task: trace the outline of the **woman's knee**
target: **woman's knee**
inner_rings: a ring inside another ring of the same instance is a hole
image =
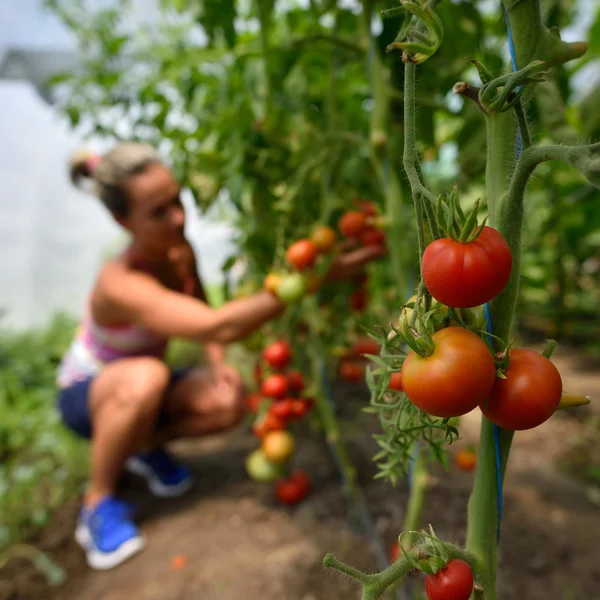
[[[129,413],[133,416],[145,416],[150,417],[156,414],[163,402],[169,384],[170,374],[168,367],[161,360],[151,357],[142,357],[133,359],[125,359],[118,364],[110,365],[111,369],[110,374],[106,366],[107,375],[112,375],[111,380],[104,390],[107,396],[102,403],[110,405],[110,410]]]

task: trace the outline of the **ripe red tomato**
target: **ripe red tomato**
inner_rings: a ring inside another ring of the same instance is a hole
[[[357,361],[349,360],[341,361],[339,368],[339,373],[341,378],[347,381],[356,382],[360,381],[364,378],[365,372],[364,365]]]
[[[472,571],[468,563],[459,559],[451,559],[446,566],[434,575],[426,575],[425,580],[425,590],[429,600],[469,600],[473,591],[474,581]]]
[[[402,371],[397,371],[390,374],[390,380],[388,385],[388,389],[398,391],[403,391],[402,380]]]
[[[372,217],[376,215],[376,208],[374,202],[366,201],[358,198],[353,201],[355,205],[366,217]]]
[[[319,226],[311,233],[311,241],[314,245],[319,253],[325,254],[331,251],[335,244],[337,239],[337,236],[334,230],[328,226]]]
[[[298,393],[304,389],[305,385],[303,376],[301,372],[296,370],[294,370],[287,373],[288,386],[290,391]]]
[[[349,307],[352,311],[356,311],[358,312],[364,310],[367,306],[369,301],[369,297],[368,293],[364,288],[360,288],[360,289],[353,291],[350,296],[349,303]]]
[[[355,342],[352,348],[352,353],[355,357],[359,358],[366,354],[378,355],[380,350],[379,344],[373,340],[369,338],[362,338]]]
[[[275,487],[275,493],[278,500],[284,504],[292,506],[299,503],[307,496],[310,488],[310,483],[307,475],[302,472],[297,472],[287,479],[278,481]]]
[[[308,413],[312,409],[312,405],[309,401],[302,399],[292,399],[291,402],[292,402],[291,406],[293,415],[293,417],[298,419],[301,418]]]
[[[358,237],[360,234],[366,226],[366,215],[358,211],[346,211],[340,218],[338,222],[338,228],[343,235],[347,237]]]
[[[246,404],[248,411],[253,412],[257,412],[263,399],[263,397],[259,392],[255,392],[248,395],[246,399]]]
[[[500,427],[512,430],[523,430],[537,427],[551,417],[559,405],[562,393],[562,380],[559,372],[552,362],[537,352],[525,349],[510,349],[509,354],[509,366],[505,373],[506,379],[497,378],[489,396],[480,403],[481,410],[488,419]]]
[[[288,382],[286,376],[279,374],[269,375],[262,383],[260,391],[262,395],[278,399],[284,397],[288,390]]]
[[[294,243],[287,249],[286,256],[287,261],[295,268],[301,271],[313,266],[317,257],[317,248],[313,242],[307,239],[303,239]]]
[[[476,466],[477,460],[477,456],[475,452],[468,450],[464,449],[457,452],[455,457],[455,461],[458,467],[463,471],[472,471]]]
[[[446,238],[436,240],[427,247],[423,255],[422,268],[424,283],[433,297],[440,302],[448,306],[458,308],[469,308],[484,304],[499,294],[505,287],[510,277],[512,265],[512,257],[510,249],[504,237],[495,229],[485,226],[479,237],[471,243],[462,243]]]
[[[435,349],[431,355],[423,357],[412,351],[407,355],[402,368],[402,386],[410,401],[423,411],[431,415],[441,417],[452,417],[467,414],[487,398],[495,379],[495,363],[491,353],[486,344],[474,333],[461,327],[450,327],[433,334]]]
[[[397,540],[390,548],[389,551],[389,558],[390,564],[394,563],[395,562],[402,556],[402,552],[399,544]]]
[[[365,246],[379,246],[385,244],[386,238],[385,233],[378,229],[373,227],[369,227],[362,231],[359,237],[361,243]]]
[[[295,399],[289,398],[285,398],[273,403],[270,407],[270,413],[276,417],[283,420],[288,420],[295,416],[294,405]]]
[[[292,350],[290,346],[286,341],[279,340],[272,343],[265,348],[263,352],[263,358],[270,366],[276,369],[282,369],[287,366],[292,357]]]

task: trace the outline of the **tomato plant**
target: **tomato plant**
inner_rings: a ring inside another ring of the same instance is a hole
[[[488,226],[484,226],[478,237],[473,241],[466,243],[448,238],[437,239],[425,249],[422,261],[423,279],[425,284],[433,297],[440,302],[451,307],[467,308],[481,305],[491,300],[503,290],[508,282],[511,273],[512,261],[511,251],[504,237],[496,230]]]
[[[355,211],[346,211],[340,218],[338,222],[338,228],[342,234],[347,237],[357,237],[362,233],[366,226],[367,217],[363,212]]]
[[[504,378],[497,378],[489,395],[481,404],[481,409],[486,417],[499,426],[511,430],[522,430],[534,428],[546,421],[554,414],[560,402],[563,389],[561,376],[554,364],[548,359],[533,350],[516,348],[509,351],[509,365]]]
[[[272,343],[265,348],[263,352],[263,359],[272,367],[279,370],[284,369],[289,363],[292,357],[292,350],[290,346],[286,341],[279,340]]]
[[[334,230],[328,226],[318,226],[312,233],[310,239],[319,253],[326,254],[332,250],[337,240],[337,236]]]
[[[495,380],[495,363],[488,347],[477,335],[466,329],[458,327],[450,327],[434,333],[433,338],[434,350],[429,356],[421,356],[413,350],[407,356],[402,367],[402,387],[411,402],[424,412],[439,417],[452,417],[466,414],[478,406],[489,395]]]
[[[313,242],[304,238],[292,244],[288,249],[286,253],[286,259],[292,266],[301,271],[305,270],[314,265],[317,257],[317,248]]]
[[[296,393],[301,393],[305,386],[304,378],[301,372],[296,370],[292,370],[294,371],[290,371],[286,374],[288,382],[288,386],[290,391]]]
[[[473,591],[474,583],[473,573],[470,566],[464,561],[457,559],[453,559],[443,568],[434,575],[426,575],[425,580],[425,589],[429,600],[469,600]]]
[[[470,449],[462,449],[458,451],[455,457],[455,461],[458,467],[463,471],[471,471],[475,469],[477,461],[477,456],[474,450]]]
[[[364,366],[360,362],[352,360],[344,360],[340,362],[339,369],[339,374],[341,378],[347,381],[354,382],[360,381],[364,379],[365,371]]]
[[[262,395],[278,399],[284,397],[288,391],[288,381],[286,376],[281,374],[273,374],[263,380],[260,391]]]
[[[261,449],[256,449],[246,458],[246,469],[250,477],[256,481],[268,482],[276,480],[281,474],[281,467],[269,460]]]
[[[276,294],[283,302],[292,303],[297,301],[302,298],[307,291],[307,278],[301,273],[292,273],[282,277],[276,289]]]
[[[266,458],[273,463],[280,464],[287,461],[294,451],[295,445],[295,441],[293,435],[287,431],[273,431],[266,434],[262,442],[261,448]]]
[[[296,471],[287,479],[281,480],[276,483],[275,491],[277,499],[284,504],[291,506],[297,504],[306,498],[310,489],[310,482],[306,473],[302,471]]]
[[[403,391],[402,380],[402,371],[397,371],[392,373],[391,373],[389,382],[388,387],[390,390],[399,391]]]

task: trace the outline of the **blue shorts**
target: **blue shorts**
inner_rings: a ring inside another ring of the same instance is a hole
[[[58,409],[64,424],[81,437],[89,439],[92,437],[92,426],[91,417],[89,409],[89,389],[94,377],[91,377],[84,380],[77,382],[66,388],[59,390],[57,400]],[[171,375],[169,384],[169,388],[174,386],[192,371],[194,367],[171,368]],[[169,424],[169,418],[164,406],[157,420],[156,428],[160,429]]]

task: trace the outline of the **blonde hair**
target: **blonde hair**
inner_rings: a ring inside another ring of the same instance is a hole
[[[106,155],[100,157],[88,151],[79,151],[71,157],[69,167],[70,178],[75,185],[79,185],[83,178],[90,179],[93,183],[96,193],[109,211],[117,216],[123,217],[127,215],[128,205],[128,200],[124,184],[130,177],[143,172],[153,163],[161,162],[154,149],[150,146],[133,142],[125,142],[118,145]]]

